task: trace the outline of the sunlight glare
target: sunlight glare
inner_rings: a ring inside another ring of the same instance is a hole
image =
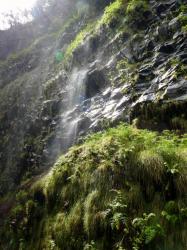
[[[0,30],[4,29],[8,29],[10,26],[7,21],[4,15],[5,15],[8,13],[13,13],[16,15],[17,13],[22,13],[23,11],[32,9],[32,8],[35,4],[37,0],[0,0]],[[23,16],[22,21],[23,23],[28,21],[29,19],[29,17],[28,16],[25,20]],[[19,15],[20,18],[20,14]]]
[[[35,4],[36,0],[0,0],[0,11],[1,13],[5,13],[11,11],[23,10],[33,8],[31,7]]]

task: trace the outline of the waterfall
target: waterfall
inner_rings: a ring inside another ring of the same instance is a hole
[[[62,99],[63,104],[61,110],[61,116],[60,120],[56,129],[55,136],[54,140],[52,141],[47,150],[47,155],[48,161],[52,163],[62,152],[66,152],[70,146],[72,146],[76,141],[78,132],[78,126],[80,118],[82,111],[83,104],[85,100],[85,83],[88,71],[87,68],[80,69],[74,68],[71,73],[64,91],[63,101]]]
[[[63,150],[67,150],[73,143],[75,143],[77,136],[77,131],[79,119],[79,117],[81,113],[81,107],[85,100],[85,82],[88,70],[87,68],[80,69],[74,68],[71,74],[66,88],[67,98],[66,106],[64,111],[63,112],[63,116],[61,122],[61,126],[62,130],[61,132],[63,135],[63,143],[62,141]]]

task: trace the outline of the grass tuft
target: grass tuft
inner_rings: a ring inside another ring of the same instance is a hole
[[[173,133],[166,131],[161,134],[144,130],[140,130],[128,125],[121,124],[115,128],[110,128],[105,131],[88,136],[84,143],[71,148],[68,153],[60,158],[50,172],[33,186],[31,193],[27,194],[23,191],[18,194],[15,206],[13,207],[10,219],[10,226],[13,220],[20,232],[6,230],[6,237],[12,237],[18,250],[20,240],[29,249],[44,249],[81,250],[85,248],[92,249],[96,248],[101,250],[108,249],[112,246],[117,246],[130,250],[136,247],[145,246],[149,249],[161,249],[165,245],[169,244],[167,236],[172,235],[173,239],[181,238],[181,245],[185,245],[187,240],[184,236],[184,225],[186,221],[187,204],[186,199],[187,181],[187,135],[178,136]],[[180,205],[176,213],[169,210],[167,204],[171,201]],[[167,231],[171,223],[177,223],[178,229],[177,233]],[[173,240],[173,246],[177,247],[178,241]],[[155,220],[148,220],[153,213]],[[160,235],[158,231],[165,232],[166,236]],[[158,237],[162,237],[162,241],[157,241]],[[134,222],[139,222],[136,228]],[[15,250],[12,246],[8,248]]]

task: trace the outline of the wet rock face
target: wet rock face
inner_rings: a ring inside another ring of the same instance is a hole
[[[131,118],[129,114],[141,104],[160,101],[160,103],[178,101],[184,101],[187,95],[185,73],[180,75],[176,72],[181,70],[179,64],[186,65],[186,51],[187,39],[186,34],[180,31],[181,26],[175,13],[181,4],[177,1],[173,0],[164,2],[158,1],[152,1],[152,19],[148,18],[149,26],[138,34],[125,36],[125,41],[123,44],[123,34],[120,38],[114,37],[109,41],[106,34],[101,34],[99,43],[97,38],[95,57],[91,52],[92,50],[90,46],[87,52],[86,48],[89,41],[88,39],[75,53],[79,58],[83,57],[84,65],[88,64],[92,65],[92,69],[88,74],[85,82],[86,90],[86,100],[79,104],[80,116],[89,118],[87,125],[82,128],[78,131],[77,136],[87,133],[87,131],[92,130],[96,131],[102,128],[106,121],[110,123],[115,123],[121,120],[129,122]],[[127,68],[134,66],[133,71],[136,75],[133,83],[129,81]],[[129,62],[120,72],[116,70],[117,63],[124,59]],[[112,70],[114,73],[112,80],[108,78]],[[94,37],[90,38],[91,43]]]
[[[183,103],[187,97],[186,65],[187,61],[187,35],[181,31],[181,24],[176,14],[182,2],[176,0],[160,1],[150,0],[151,13],[144,13],[147,24],[140,23],[141,29],[134,27],[130,31],[126,28],[116,34],[117,27],[102,28],[98,33],[87,38],[73,53],[72,63],[70,68],[66,70],[53,62],[56,49],[63,51],[75,36],[76,32],[80,31],[85,25],[84,20],[76,24],[63,34],[57,40],[47,41],[38,49],[39,53],[35,53],[7,69],[1,68],[0,91],[0,149],[0,183],[11,182],[13,187],[15,182],[19,183],[20,177],[26,173],[37,173],[51,166],[61,152],[66,150],[81,137],[92,131],[97,131],[120,121],[130,122],[142,114],[138,112],[140,107],[152,103],[157,103],[161,104],[175,101]],[[170,123],[163,121],[163,128],[172,127]],[[75,70],[77,77],[71,77]],[[4,192],[4,190],[0,185],[0,192]],[[185,110],[181,114],[186,117]],[[158,125],[150,126],[155,129]],[[66,87],[70,84],[71,79],[71,88]],[[177,110],[175,115],[180,116]],[[163,112],[159,108],[157,112]],[[143,118],[146,124],[145,114]],[[81,82],[76,85],[77,81]]]
[[[106,80],[104,75],[102,71],[97,70],[99,69],[95,69],[89,72],[88,71],[87,77],[85,82],[86,94],[86,99],[88,99],[102,92],[102,90],[106,85]]]
[[[30,54],[24,55],[20,55],[20,57],[16,60],[10,59],[6,64],[6,60],[4,65],[0,66],[0,77],[1,75],[0,82],[0,88],[2,88],[6,85],[11,82],[18,77],[24,74],[25,73],[29,72],[36,68],[38,66],[40,58],[40,52],[38,51],[37,53],[32,55]]]
[[[51,118],[55,117],[59,112],[61,105],[61,104],[60,100],[55,99],[53,100],[48,100],[43,102],[43,106],[42,108],[41,115],[42,117],[49,116]]]

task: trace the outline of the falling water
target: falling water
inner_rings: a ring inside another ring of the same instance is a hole
[[[62,152],[66,152],[70,146],[76,142],[78,132],[78,128],[80,117],[82,113],[82,107],[85,100],[85,83],[88,70],[87,68],[80,69],[74,68],[71,73],[64,92],[63,102],[60,121],[56,129],[55,139],[52,141],[47,150],[48,160],[52,163]]]
[[[75,67],[69,79],[68,84],[66,89],[67,95],[66,110],[64,113],[61,123],[62,132],[63,136],[63,149],[65,150],[69,148],[76,140],[77,136],[77,130],[78,126],[79,116],[81,112],[81,105],[85,100],[85,82],[88,69],[86,68],[79,70]]]

